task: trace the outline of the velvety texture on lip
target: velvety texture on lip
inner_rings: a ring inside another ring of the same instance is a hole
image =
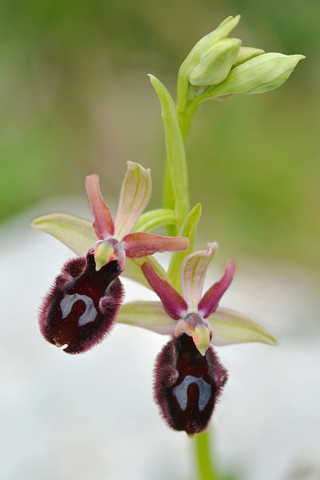
[[[154,395],[163,417],[171,428],[180,431],[184,431],[191,436],[206,429],[210,420],[216,402],[228,377],[227,372],[220,363],[212,347],[208,348],[204,356],[200,354],[190,336],[184,334],[167,343],[158,356],[156,362],[155,372]]]
[[[91,348],[102,340],[112,327],[121,304],[123,296],[123,287],[118,277],[120,271],[116,261],[110,262],[98,271],[95,270],[94,254],[88,254],[86,258],[80,258],[72,260],[63,267],[61,274],[57,276],[49,294],[45,298],[41,309],[39,322],[41,332],[47,341],[57,346],[67,345],[64,351],[71,354],[81,353]]]

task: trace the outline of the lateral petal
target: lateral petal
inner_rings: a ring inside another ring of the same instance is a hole
[[[227,261],[227,262],[224,274],[220,281],[216,282],[205,294],[200,301],[198,305],[198,310],[201,315],[206,319],[210,314],[214,312],[218,305],[221,298],[230,285],[232,281],[234,273],[235,267],[235,262],[231,259]]]
[[[167,237],[144,232],[138,232],[134,233],[130,233],[123,238],[122,245],[126,253],[126,257],[139,258],[153,254],[157,252],[178,251],[183,251],[188,249],[189,243],[188,239],[184,237]]]
[[[166,313],[175,320],[186,317],[187,312],[187,303],[177,290],[167,281],[159,277],[159,276],[155,271],[152,265],[147,260],[142,266],[142,270],[146,278],[155,292],[161,300]]]
[[[97,236],[100,240],[104,239],[108,237],[113,236],[114,232],[114,224],[113,220],[112,215],[108,207],[105,203],[101,194],[99,187],[99,176],[94,174],[86,177],[86,186],[87,192],[91,206],[91,211],[93,216],[95,220],[93,225]]]
[[[124,271],[122,272],[122,276],[141,284],[147,288],[152,290],[152,288],[146,279],[142,271],[141,267],[143,263],[147,260],[146,258],[126,258],[125,267]],[[157,274],[162,278],[169,281],[168,275],[163,268],[155,258],[151,256],[152,257],[148,257],[148,260],[153,266]]]

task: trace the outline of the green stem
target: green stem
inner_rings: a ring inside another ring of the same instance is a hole
[[[198,472],[198,476],[199,480],[221,480],[221,478],[214,466],[212,460],[210,453],[210,441],[209,430],[202,433],[195,435],[194,441],[195,445],[196,457]]]
[[[179,125],[183,139],[184,143],[185,142],[191,127],[191,118],[187,111],[180,111],[178,108],[178,117]]]
[[[193,102],[189,104],[189,105],[186,109],[182,110],[181,108],[177,107],[178,118],[179,126],[182,136],[184,143],[186,140],[188,135],[191,128],[192,122],[193,119],[200,105],[201,104],[195,104],[197,103]]]

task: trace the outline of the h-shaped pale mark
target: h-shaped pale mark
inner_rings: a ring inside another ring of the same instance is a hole
[[[179,404],[182,411],[186,411],[188,400],[188,389],[189,385],[193,383],[197,384],[199,390],[198,407],[200,411],[203,411],[211,397],[211,385],[204,381],[203,378],[190,375],[187,375],[181,383],[177,386],[173,388],[173,393],[177,400]]]
[[[97,311],[95,307],[92,299],[86,295],[82,295],[77,293],[71,295],[65,294],[63,299],[61,300],[60,305],[62,313],[62,319],[66,318],[71,311],[74,304],[78,301],[82,301],[86,304],[86,309],[80,317],[78,321],[78,326],[83,326],[95,320],[97,315]]]

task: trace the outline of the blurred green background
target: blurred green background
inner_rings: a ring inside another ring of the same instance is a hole
[[[0,91],[1,113],[0,144],[0,218],[2,222],[43,199],[67,193],[84,195],[84,175],[95,172],[99,174],[103,193],[107,197],[118,196],[119,188],[129,159],[152,169],[153,185],[152,207],[160,206],[165,146],[159,103],[146,75],[151,72],[164,82],[174,96],[177,70],[193,45],[229,15],[242,14],[241,23],[231,35],[243,39],[243,45],[289,54],[303,54],[307,57],[280,89],[262,95],[233,97],[227,100],[206,102],[197,115],[187,145],[192,203],[203,202],[201,232],[210,241],[217,240],[230,255],[293,263],[312,268],[319,268],[320,206],[319,172],[320,106],[319,62],[320,44],[320,3],[313,0],[279,2],[275,0],[222,0],[152,0],[131,1],[83,0],[2,0],[0,4]]]

